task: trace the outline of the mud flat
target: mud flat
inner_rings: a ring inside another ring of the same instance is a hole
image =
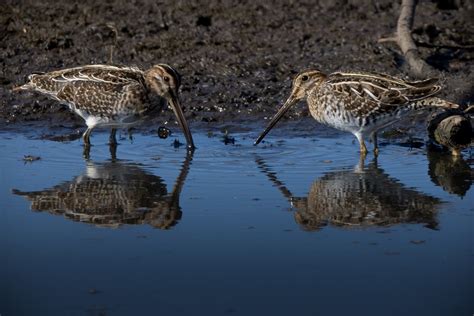
[[[23,82],[27,74],[81,65],[108,62],[110,46],[116,41],[113,64],[146,67],[163,61],[174,66],[183,74],[182,99],[188,119],[195,125],[211,125],[215,123],[254,122],[271,115],[289,91],[292,76],[303,69],[315,67],[328,72],[343,70],[378,71],[400,76],[405,75],[399,50],[394,44],[377,42],[381,37],[388,36],[394,31],[400,7],[396,1],[315,1],[274,1],[267,3],[256,1],[204,1],[111,1],[107,2],[85,1],[76,4],[71,1],[6,1],[0,8],[0,119],[2,126],[33,121],[44,121],[51,125],[79,126],[82,122],[64,107],[41,96],[11,94],[10,88]],[[446,88],[442,94],[451,100],[465,105],[473,100],[474,53],[472,48],[474,35],[470,20],[474,10],[469,1],[460,1],[458,6],[448,6],[422,0],[417,9],[414,32],[423,57],[444,75]],[[299,107],[290,113],[289,119],[309,115],[305,107]],[[156,122],[175,122],[171,111],[167,111]]]

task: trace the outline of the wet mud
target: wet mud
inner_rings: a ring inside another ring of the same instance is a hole
[[[400,9],[399,1],[274,1],[270,2],[250,1],[119,1],[98,2],[94,1],[6,1],[0,7],[0,122],[3,127],[35,121],[45,122],[49,126],[83,127],[83,122],[65,107],[40,95],[11,93],[11,88],[22,83],[28,74],[81,65],[108,63],[146,68],[157,63],[168,63],[178,69],[183,76],[181,96],[187,118],[194,127],[258,122],[274,113],[289,92],[292,77],[299,71],[314,67],[327,72],[342,70],[377,71],[399,76],[407,75],[398,47],[392,43],[378,43],[379,39],[393,34]],[[417,9],[414,30],[414,35],[424,58],[442,73],[446,87],[441,95],[452,101],[465,104],[473,101],[473,39],[472,18],[474,7],[469,1],[421,1]],[[154,120],[153,129],[164,123],[176,124],[171,111],[166,110]],[[307,107],[301,106],[291,111],[287,118],[300,118],[308,115]]]

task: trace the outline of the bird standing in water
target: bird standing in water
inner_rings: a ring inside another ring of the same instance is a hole
[[[446,108],[457,108],[457,105],[433,96],[441,90],[437,79],[432,79],[411,82],[387,75],[374,73],[346,73],[338,72],[327,75],[317,70],[310,70],[298,74],[293,81],[291,95],[271,120],[268,126],[255,142],[256,146],[292,106],[302,99],[306,98],[311,115],[319,122],[343,131],[351,132],[359,141],[361,154],[365,155],[368,151],[364,141],[368,135],[374,141],[374,153],[378,153],[376,132],[398,121],[405,115],[421,110],[433,107]]]
[[[158,64],[145,71],[132,67],[119,67],[104,65],[91,65],[60,70],[42,74],[33,74],[29,76],[26,84],[13,89],[14,91],[29,90],[40,92],[60,102],[68,105],[71,110],[83,118],[88,126],[83,136],[85,147],[90,147],[90,134],[95,127],[106,127],[111,128],[110,145],[116,145],[115,133],[117,128],[128,128],[138,124],[157,113],[163,108],[167,101],[173,110],[179,124],[182,128],[187,141],[188,148],[194,148],[193,140],[178,98],[178,92],[181,82],[181,78],[177,71],[167,64]]]

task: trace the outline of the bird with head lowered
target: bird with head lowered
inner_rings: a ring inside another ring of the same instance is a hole
[[[132,67],[120,67],[105,65],[91,65],[60,70],[42,74],[33,74],[29,76],[26,84],[13,89],[14,91],[29,90],[39,92],[69,106],[71,110],[83,118],[87,126],[83,138],[85,146],[90,146],[90,135],[93,129],[97,127],[111,128],[110,141],[111,146],[116,144],[115,132],[117,128],[130,128],[155,115],[168,103],[173,110],[179,124],[183,130],[189,148],[194,148],[193,139],[178,98],[178,92],[181,82],[181,77],[175,69],[165,64],[158,64],[145,71]]]

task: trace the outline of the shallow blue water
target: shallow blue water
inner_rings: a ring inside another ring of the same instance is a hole
[[[1,132],[0,235],[2,258],[0,265],[0,315],[227,315],[471,315],[474,310],[474,249],[473,245],[474,195],[471,185],[472,163],[467,158],[454,162],[448,157],[427,156],[425,149],[414,149],[393,145],[383,146],[376,162],[370,154],[362,167],[352,136],[344,134],[318,137],[270,135],[263,146],[251,146],[257,131],[233,135],[235,145],[223,145],[221,133],[210,138],[205,132],[193,134],[198,147],[192,158],[183,147],[173,148],[172,139],[161,140],[154,135],[136,135],[133,143],[122,138],[115,161],[111,161],[105,133],[95,133],[89,161],[83,160],[81,141],[57,142],[30,138],[22,134]],[[23,155],[41,156],[39,161],[23,162]]]

